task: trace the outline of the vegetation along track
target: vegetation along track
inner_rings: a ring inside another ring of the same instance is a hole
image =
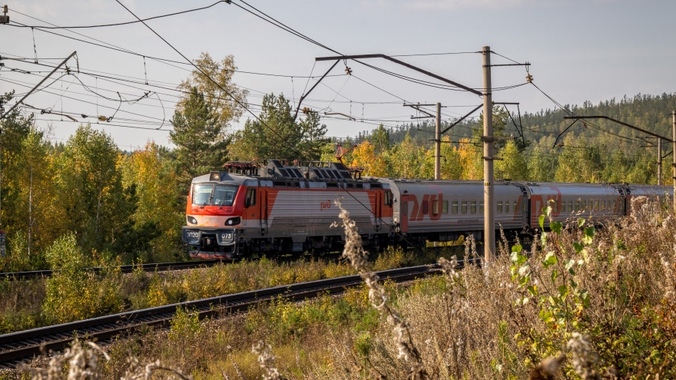
[[[22,362],[38,356],[43,352],[58,351],[67,347],[76,338],[105,342],[114,337],[123,335],[148,326],[167,327],[179,308],[198,313],[200,318],[218,315],[220,313],[245,311],[258,304],[281,298],[292,301],[299,301],[315,297],[322,294],[337,294],[343,292],[346,288],[358,286],[363,282],[359,274],[335,278],[320,280],[251,291],[139,310],[46,327],[0,335],[0,368],[12,368]],[[396,282],[403,282],[430,275],[439,273],[440,269],[436,264],[394,269],[375,272],[381,280],[390,280]]]
[[[158,272],[178,270],[191,269],[216,265],[223,261],[218,260],[203,260],[199,261],[179,262],[153,263],[131,265],[124,265],[120,266],[121,273],[131,273],[139,269],[145,272]],[[37,270],[33,271],[9,272],[0,272],[0,280],[8,279],[11,280],[24,280],[45,277],[49,277],[53,275],[54,271],[50,270]],[[104,269],[100,267],[96,267],[88,269],[93,272],[100,272]]]

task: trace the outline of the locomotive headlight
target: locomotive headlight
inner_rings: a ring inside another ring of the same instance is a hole
[[[198,224],[197,219],[192,216],[188,216],[187,219],[189,224]]]
[[[228,226],[237,225],[241,223],[241,217],[233,217],[235,218],[230,218],[226,220],[225,225]]]

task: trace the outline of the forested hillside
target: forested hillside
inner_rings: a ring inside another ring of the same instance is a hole
[[[564,109],[544,110],[534,114],[509,113],[503,106],[495,106],[493,119],[496,136],[502,138],[497,144],[500,161],[496,161],[496,175],[503,178],[539,181],[657,183],[657,138],[607,119],[588,119],[576,121],[565,117],[578,116],[603,116],[671,139],[672,121],[671,112],[676,109],[676,94],[663,94],[658,96],[638,95],[619,100],[613,99],[594,105],[589,102],[579,105],[566,105]],[[365,168],[368,174],[409,177],[409,173],[421,173],[427,177],[432,177],[434,125],[428,122],[398,126],[390,130],[380,128],[371,133],[360,133],[353,142],[359,146],[353,150],[351,164]],[[482,176],[481,165],[482,146],[479,139],[482,129],[482,119],[460,122],[442,137],[442,177],[456,179],[478,179]],[[670,144],[663,139],[662,144],[663,167],[661,183],[671,183]],[[444,120],[442,130],[455,121]],[[375,156],[363,158],[372,150]],[[382,141],[388,141],[388,147],[383,146]],[[417,165],[421,170],[414,170]]]

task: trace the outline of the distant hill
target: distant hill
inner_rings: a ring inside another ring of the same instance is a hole
[[[608,120],[594,119],[575,122],[564,135],[559,135],[574,122],[563,118],[570,115],[585,116],[606,116],[671,139],[672,123],[671,112],[676,109],[676,94],[663,94],[658,96],[639,94],[633,97],[626,96],[619,100],[611,99],[595,105],[588,101],[580,105],[565,105],[566,109],[544,110],[537,113],[526,113],[520,116],[524,137],[533,143],[565,137],[579,139],[586,144],[610,144],[621,148],[634,145],[647,136],[622,125]],[[398,126],[390,130],[390,143],[395,144],[402,141],[407,133],[415,141],[422,145],[431,145],[434,134],[434,122],[425,121],[420,123],[412,123]],[[453,142],[463,138],[471,138],[474,130],[481,130],[482,126],[478,120],[462,121],[445,135],[450,136]],[[508,120],[505,130],[506,135],[518,136],[519,132],[515,123],[519,122],[519,115],[512,113],[512,119]],[[356,143],[370,138],[370,132],[363,132],[353,138]],[[454,120],[442,120],[443,130]],[[654,142],[655,138],[648,138],[646,142]]]

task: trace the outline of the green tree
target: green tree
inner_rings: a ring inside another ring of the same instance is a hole
[[[322,150],[327,141],[324,137],[326,133],[326,126],[319,124],[320,119],[318,113],[311,111],[305,113],[305,117],[300,121],[295,121],[289,101],[282,95],[266,94],[263,99],[261,115],[255,120],[247,120],[243,130],[236,132],[230,153],[232,158],[240,160],[284,159],[291,160],[297,159],[308,160],[315,160],[320,158]]]
[[[247,91],[239,88],[233,83],[233,76],[236,69],[233,56],[226,56],[221,62],[217,62],[207,53],[203,52],[195,62],[198,69],[192,71],[191,76],[180,84],[178,88],[185,92],[186,96],[179,100],[177,107],[179,111],[184,111],[188,108],[193,88],[203,95],[206,102],[216,115],[216,120],[224,132],[231,122],[239,118],[246,106]]]
[[[17,200],[18,209],[15,210],[17,219],[14,223],[14,227],[25,232],[27,237],[27,252],[15,252],[15,254],[27,255],[34,266],[39,267],[45,262],[41,252],[63,231],[58,231],[53,228],[59,222],[54,219],[53,209],[55,198],[55,192],[52,183],[53,172],[49,154],[51,145],[45,140],[43,133],[31,128],[30,132],[22,142],[22,153],[18,161],[24,169],[19,173],[17,178],[20,189],[19,196]]]
[[[495,166],[495,178],[499,178],[517,180],[527,180],[529,176],[527,161],[524,156],[519,150],[519,148],[516,142],[509,140],[499,154],[501,160],[496,161]]]
[[[172,120],[174,128],[170,133],[170,141],[177,146],[174,150],[176,169],[180,186],[186,189],[192,178],[205,173],[211,170],[220,168],[226,160],[227,150],[229,139],[225,136],[222,124],[218,122],[218,117],[209,102],[206,101],[204,94],[195,87],[192,87],[188,99],[181,109],[177,109]]]
[[[529,148],[529,159],[528,163],[529,179],[540,182],[547,181],[553,181],[557,165],[557,158],[558,156],[553,153],[551,148],[555,139],[553,136],[545,136],[538,141]]]
[[[21,202],[21,195],[25,184],[22,180],[26,173],[25,162],[22,157],[23,147],[23,142],[29,134],[34,122],[33,115],[23,117],[17,107],[0,121],[0,205],[0,229],[11,232],[24,225],[24,215],[25,203]],[[0,103],[7,104],[13,99],[13,93],[6,93],[0,99]]]
[[[324,145],[329,141],[325,136],[327,132],[327,128],[325,124],[320,124],[320,117],[318,112],[314,111],[306,111],[304,117],[297,124],[301,134],[301,139],[297,146],[298,150],[300,151],[300,155],[298,158],[305,160],[316,160],[320,159]]]
[[[74,136],[69,139],[64,150],[57,159],[54,180],[58,210],[57,214],[63,217],[58,223],[60,231],[74,231],[81,246],[85,251],[93,249],[100,250],[109,247],[116,237],[117,228],[128,218],[121,210],[126,209],[122,195],[121,175],[116,166],[118,150],[111,137],[101,132],[92,129],[90,125],[79,126]]]
[[[403,141],[393,148],[392,157],[392,175],[396,177],[407,178],[420,178],[425,165],[425,149],[414,143],[409,135],[407,134]]]
[[[374,146],[376,156],[386,152],[390,149],[390,139],[389,132],[381,123],[376,129],[372,131],[370,140]]]
[[[177,176],[170,166],[165,149],[154,143],[148,143],[143,150],[136,151],[128,155],[120,155],[118,164],[122,172],[122,179],[125,189],[129,189],[126,195],[135,200],[135,208],[126,225],[128,232],[119,239],[120,251],[128,254],[131,260],[141,259],[146,262],[172,261],[176,259],[175,254],[181,251],[177,245],[180,238],[180,227],[184,222],[184,214],[180,209],[181,190],[177,184]]]
[[[507,141],[512,139],[506,131],[510,115],[502,106],[494,106],[492,116],[493,136],[495,139],[495,151],[498,151],[502,149]],[[472,142],[478,145],[483,143],[482,139],[483,133],[483,125],[484,115],[482,113],[479,119],[478,124],[474,126]]]

